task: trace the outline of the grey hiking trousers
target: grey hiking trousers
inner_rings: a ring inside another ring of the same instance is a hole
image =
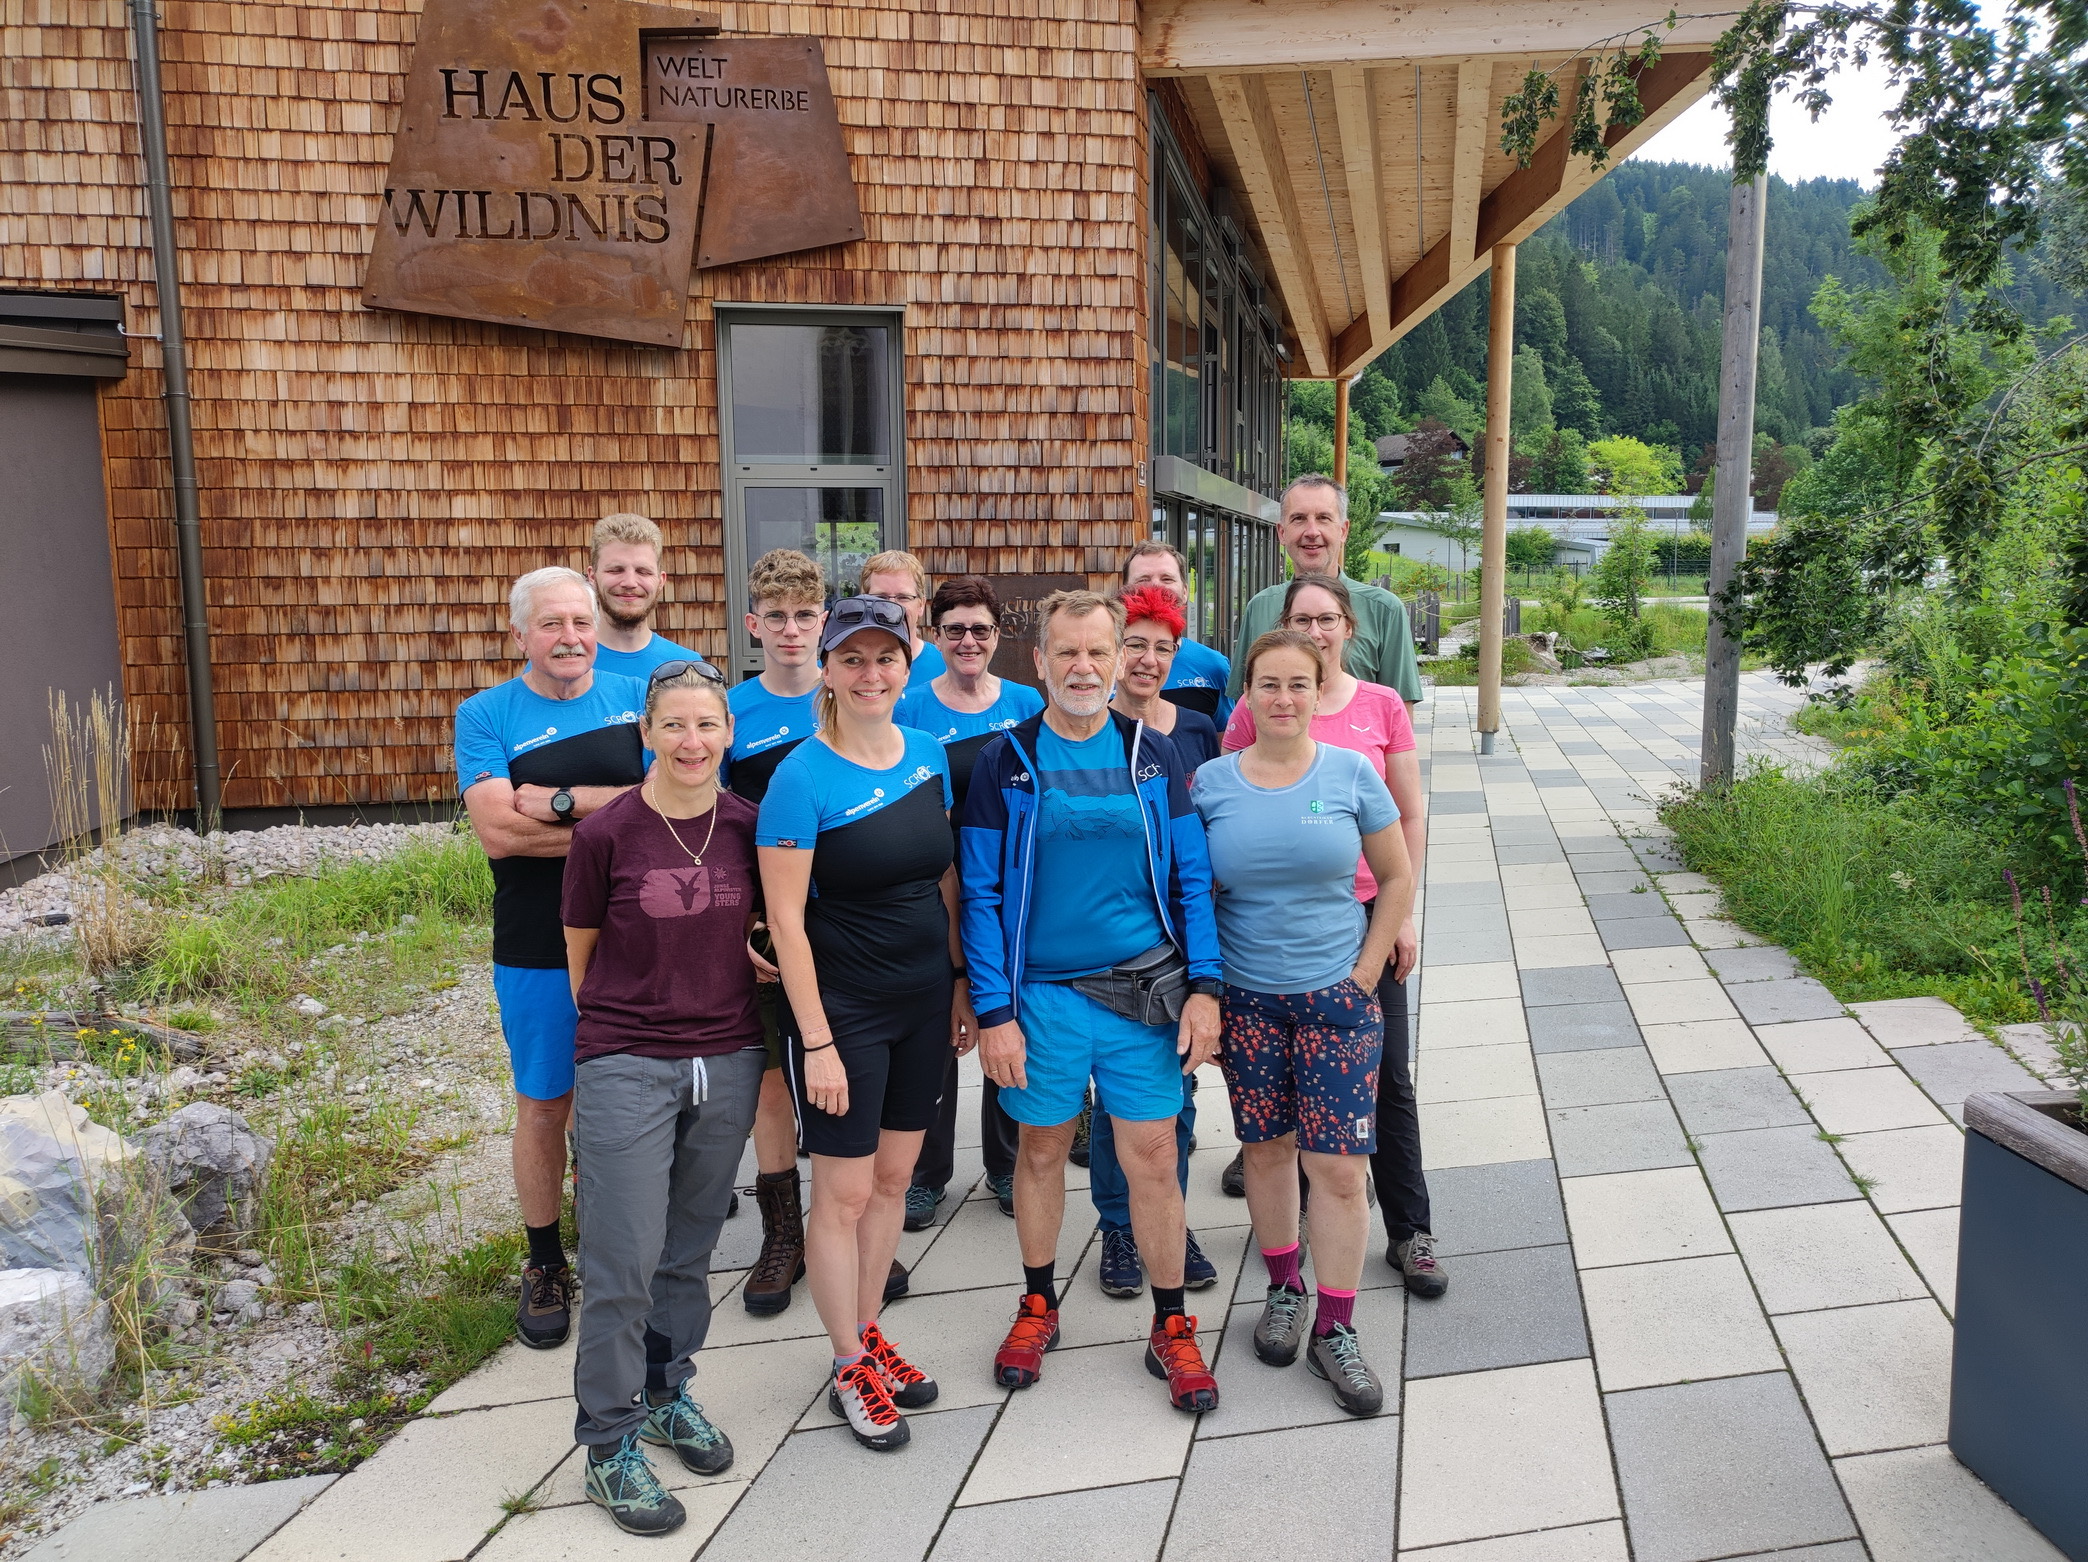
[[[695,1059],[658,1059],[619,1053],[582,1061],[577,1068],[573,1128],[578,1165],[582,1300],[575,1367],[576,1441],[592,1446],[616,1442],[644,1421],[648,1337],[666,1344],[665,1386],[675,1389],[694,1372],[689,1358],[705,1341],[712,1313],[707,1281],[711,1255],[726,1214],[734,1176],[753,1123],[766,1056],[759,1046],[729,1054]]]

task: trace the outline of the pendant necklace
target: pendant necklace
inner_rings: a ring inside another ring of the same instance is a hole
[[[708,851],[715,829],[719,809],[718,796],[714,790],[710,824],[701,851],[691,852],[674,827],[673,823],[653,799],[647,799],[678,845],[696,866],[703,866],[703,853]]]

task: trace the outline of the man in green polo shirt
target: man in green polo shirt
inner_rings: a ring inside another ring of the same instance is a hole
[[[1381,588],[1345,577],[1358,623],[1347,656],[1348,671],[1360,679],[1393,688],[1411,705],[1421,700],[1422,692],[1407,611],[1400,598]],[[1293,479],[1282,495],[1278,538],[1296,573],[1340,574],[1349,527],[1346,490],[1327,476],[1312,474]],[[1235,699],[1241,697],[1245,652],[1261,634],[1277,628],[1287,583],[1277,583],[1257,593],[1244,608],[1235,647],[1229,693]]]

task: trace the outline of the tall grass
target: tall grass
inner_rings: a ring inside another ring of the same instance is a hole
[[[1650,657],[1704,652],[1709,617],[1703,610],[1652,601],[1643,608],[1637,622],[1645,626],[1650,639]],[[1558,632],[1574,650],[1582,651],[1612,645],[1618,636],[1615,624],[1598,608],[1586,606],[1564,611],[1553,605],[1537,604],[1524,610],[1523,627],[1526,632]]]
[[[55,690],[50,694],[51,740],[43,750],[52,801],[54,831],[74,876],[73,900],[77,946],[88,970],[99,977],[136,961],[151,944],[155,931],[153,909],[136,896],[124,875],[116,845],[121,820],[131,812],[131,732],[122,706],[113,694],[94,693],[83,711]],[[94,857],[96,831],[103,832],[104,849]]]

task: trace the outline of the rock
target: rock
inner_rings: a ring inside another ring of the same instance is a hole
[[[260,1287],[255,1281],[248,1279],[237,1279],[225,1283],[219,1287],[213,1299],[214,1311],[236,1313],[255,1303],[260,1293]]]
[[[169,1073],[166,1079],[166,1088],[170,1094],[187,1094],[192,1092],[204,1083],[204,1076],[194,1068],[182,1064]]]
[[[272,1141],[253,1132],[241,1115],[213,1102],[193,1102],[143,1132],[139,1139],[142,1153],[160,1171],[169,1192],[179,1199],[189,1220],[199,1234],[235,1235],[251,1229],[259,1191],[272,1150]]]
[[[261,1250],[250,1248],[240,1248],[234,1254],[235,1261],[246,1268],[259,1268],[266,1262],[265,1255]]]
[[[46,1268],[15,1268],[0,1271],[0,1400],[13,1402],[25,1371],[62,1393],[97,1392],[114,1362],[115,1347],[106,1309],[82,1273]]]
[[[317,1019],[324,1017],[328,1012],[327,1007],[324,1003],[309,995],[299,994],[293,1000],[291,1006],[295,1012],[308,1018]]]
[[[52,1268],[88,1272],[94,1205],[114,1174],[137,1153],[116,1134],[89,1119],[85,1110],[71,1103],[60,1090],[0,1099],[0,1267],[33,1269]]]

